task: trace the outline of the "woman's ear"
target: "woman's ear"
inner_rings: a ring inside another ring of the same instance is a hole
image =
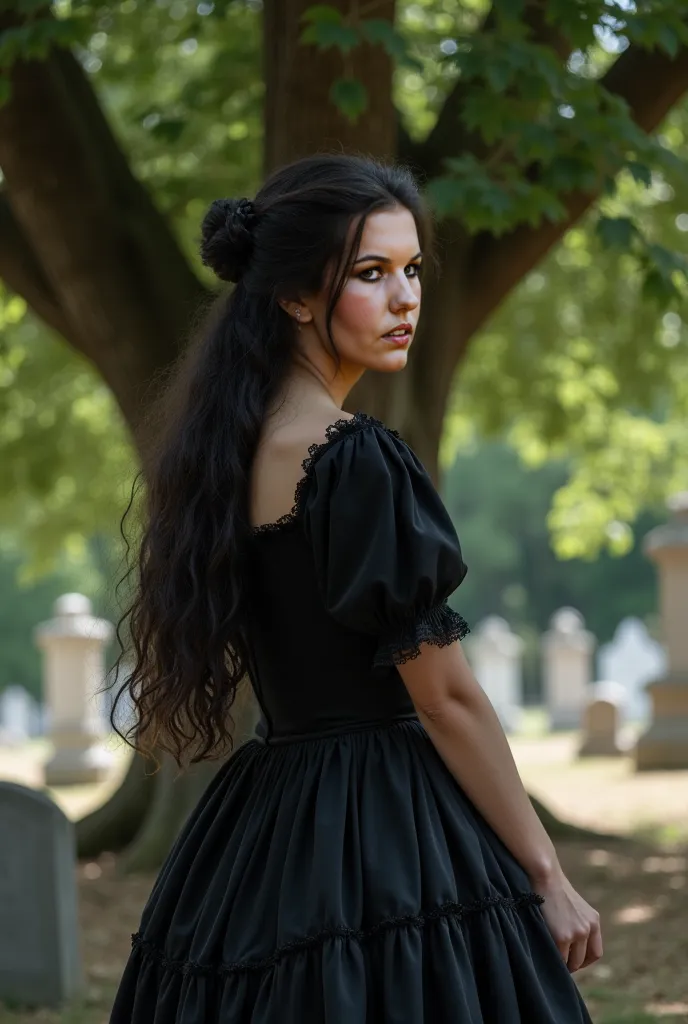
[[[304,323],[311,322],[313,318],[312,313],[302,301],[295,300],[287,300],[279,299],[278,302],[281,308],[300,325]]]

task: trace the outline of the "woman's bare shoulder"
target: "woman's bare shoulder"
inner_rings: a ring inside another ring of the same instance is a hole
[[[278,414],[265,422],[259,446],[264,447],[273,446],[282,453],[307,450],[310,445],[325,441],[334,427],[343,422],[354,419],[356,415],[337,408],[325,408],[315,407],[306,409],[293,414],[282,416]]]
[[[251,472],[251,520],[255,525],[273,522],[291,509],[298,484],[304,474],[304,463],[314,447],[324,443],[331,437],[333,426],[354,419],[355,415],[340,410],[314,407],[286,415],[276,414],[265,421]]]

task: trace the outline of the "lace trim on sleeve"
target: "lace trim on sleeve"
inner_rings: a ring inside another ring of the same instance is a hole
[[[450,607],[445,600],[441,605],[423,612],[399,626],[393,632],[381,637],[374,659],[373,667],[383,667],[403,664],[420,656],[422,643],[428,643],[441,647],[462,639],[470,632],[470,628],[464,618]]]

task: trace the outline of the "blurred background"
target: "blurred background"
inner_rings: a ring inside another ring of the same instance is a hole
[[[118,652],[113,629],[122,612],[115,589],[126,565],[120,526],[138,466],[145,411],[215,287],[197,257],[200,219],[219,196],[252,196],[269,170],[313,150],[340,149],[404,161],[416,171],[437,219],[440,269],[424,291],[423,325],[404,374],[366,374],[346,405],[381,417],[412,444],[438,483],[459,533],[470,573],[451,602],[472,625],[466,653],[502,719],[524,780],[556,842],[570,878],[606,921],[606,957],[576,978],[600,1024],[688,1021],[686,856],[688,847],[688,18],[683,0],[369,0],[221,0],[215,3],[186,0],[17,0],[0,4],[0,777],[47,795],[72,824],[80,916],[72,940],[82,962],[81,981],[58,985],[59,1007],[22,1009],[22,998],[0,989],[0,1022],[103,1023],[144,901],[163,856],[214,769],[205,766],[178,780],[168,764],[154,777],[108,733],[109,697],[97,694]],[[29,832],[3,842],[8,865],[21,862]]]

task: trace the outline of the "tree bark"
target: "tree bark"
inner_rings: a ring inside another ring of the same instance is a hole
[[[54,49],[45,61],[18,61],[11,70],[12,99],[0,109],[0,162],[5,180],[4,197],[12,213],[5,212],[0,259],[9,270],[8,277],[33,306],[97,367],[113,392],[135,436],[146,404],[145,391],[177,354],[192,312],[205,294],[162,217],[147,192],[134,177],[107,124],[83,71],[71,53]],[[7,14],[0,16],[0,32],[16,19]],[[20,254],[19,266],[12,268],[11,253]]]
[[[392,68],[390,60],[381,48],[365,44],[345,56],[335,49],[321,51],[310,45],[300,45],[299,39],[305,25],[301,20],[304,11],[313,6],[311,0],[264,0],[264,70],[266,89],[264,116],[265,130],[264,166],[267,174],[279,166],[314,152],[334,150],[348,153],[357,152],[381,158],[390,158],[395,155],[398,129],[396,113],[392,101]],[[354,77],[363,82],[368,90],[369,107],[357,123],[352,123],[331,104],[328,95],[332,82],[343,76]],[[328,0],[330,5],[355,22],[361,5],[358,0]],[[380,0],[375,4],[374,17],[394,22],[396,0]]]
[[[141,756],[134,754],[123,780],[118,789],[107,802],[76,823],[77,856],[81,859],[95,858],[104,851],[119,853],[133,842],[144,822],[155,797],[157,778],[147,774],[148,770]]]

